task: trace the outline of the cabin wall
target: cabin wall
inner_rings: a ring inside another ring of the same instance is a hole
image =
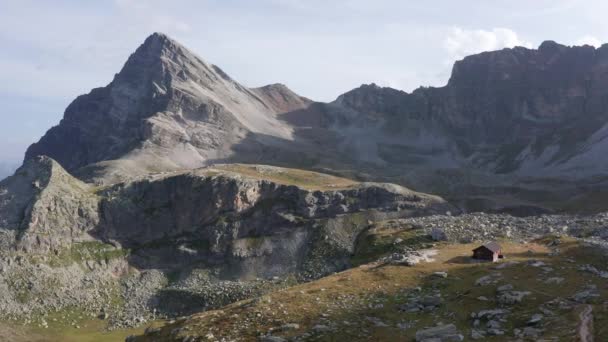
[[[498,259],[498,253],[493,253],[492,251],[485,249],[478,249],[480,250],[475,250],[473,254],[473,258],[478,259],[484,260],[495,261]]]

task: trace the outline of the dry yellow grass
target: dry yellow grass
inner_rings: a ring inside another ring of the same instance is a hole
[[[226,164],[224,165],[216,165],[209,169],[209,171],[220,170],[232,172],[240,174],[244,176],[256,179],[263,179],[286,185],[295,185],[310,190],[337,190],[351,188],[359,183],[352,180],[325,174],[297,169],[274,167],[259,165],[235,164]]]
[[[274,333],[285,337],[299,335],[316,325],[328,321],[338,323],[337,331],[316,339],[326,341],[348,340],[355,341],[411,341],[417,329],[434,325],[439,320],[445,323],[455,323],[465,336],[469,335],[471,327],[470,313],[486,309],[497,308],[496,303],[477,300],[480,295],[493,299],[496,293],[496,286],[474,286],[477,279],[492,272],[500,272],[503,279],[499,284],[512,284],[516,289],[533,292],[522,303],[514,305],[506,327],[507,335],[490,339],[497,341],[513,340],[511,332],[513,328],[525,326],[525,322],[532,314],[537,313],[540,305],[554,298],[568,298],[586,285],[596,284],[601,295],[599,302],[594,305],[596,321],[596,337],[607,336],[608,332],[602,323],[607,321],[606,309],[600,304],[608,293],[603,279],[590,274],[584,274],[576,268],[582,263],[595,265],[602,268],[604,255],[596,250],[583,248],[574,240],[567,240],[560,245],[561,253],[553,257],[543,242],[523,244],[502,242],[509,261],[517,261],[521,263],[499,270],[492,269],[498,264],[468,262],[468,256],[476,244],[440,245],[436,261],[412,267],[368,264],[309,283],[300,285],[270,294],[259,299],[239,302],[219,310],[201,313],[168,326],[156,337],[150,336],[141,340],[152,341],[189,336],[229,336],[244,341],[254,341],[260,333],[265,333],[286,323],[297,323],[300,327],[296,330]],[[406,297],[416,286],[421,288],[421,294],[433,289],[440,290],[445,301],[435,312],[407,313],[398,310],[398,306],[408,301]],[[559,313],[557,317],[547,319],[549,335],[564,340],[572,340],[577,323],[576,312],[572,310]],[[552,267],[551,277],[562,277],[566,279],[563,284],[550,286],[542,281],[539,268],[529,266],[529,260],[541,260]],[[447,280],[431,276],[435,271],[446,271],[449,275]],[[396,326],[400,323],[412,323],[412,327],[403,330]],[[373,319],[381,320],[386,326],[374,325]],[[170,336],[168,332],[180,327],[179,333]]]

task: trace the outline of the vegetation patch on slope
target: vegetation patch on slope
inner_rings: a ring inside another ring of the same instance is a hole
[[[293,185],[310,190],[337,190],[351,188],[359,183],[352,180],[320,173],[298,169],[284,168],[271,166],[239,164],[226,164],[224,165],[215,165],[208,171],[213,172],[214,169],[238,173],[245,176],[257,179],[263,179],[286,185]]]

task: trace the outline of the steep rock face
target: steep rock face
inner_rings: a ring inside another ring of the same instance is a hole
[[[275,117],[279,113],[292,111],[306,106],[311,102],[298,96],[282,85],[274,85],[250,90],[234,81],[218,67],[206,62],[163,34],[154,33],[131,56],[121,71],[108,86],[96,89],[76,99],[66,110],[63,120],[27,151],[26,160],[38,155],[47,155],[55,159],[70,172],[89,166],[81,174],[84,178],[116,181],[127,176],[156,171],[198,167],[210,160],[222,158],[231,154],[231,147],[252,133],[290,140],[292,132],[290,127]]]
[[[104,231],[112,239],[126,239],[130,243],[141,244],[170,236],[179,236],[214,222],[222,215],[241,215],[265,206],[269,214],[278,217],[289,214],[304,219],[313,219],[372,209],[387,211],[409,210],[421,214],[427,205],[437,199],[431,196],[418,194],[396,185],[368,183],[364,183],[354,189],[319,191],[311,191],[294,186],[278,184],[265,180],[256,180],[228,175],[208,176],[194,172],[151,182],[147,180],[119,185],[103,195],[109,199],[102,202],[105,221],[109,230]],[[264,235],[267,231],[252,231],[241,232],[241,235]],[[260,228],[271,231],[277,227],[264,226]],[[132,227],[126,231],[122,227]]]
[[[110,243],[119,248],[133,251],[128,262],[142,269],[171,269],[206,268],[214,270],[219,277],[240,279],[290,274],[306,277],[314,277],[345,267],[358,235],[373,220],[443,213],[456,210],[439,197],[418,193],[393,184],[362,183],[311,172],[266,166],[228,165],[150,176],[100,189],[90,187],[69,175],[59,164],[47,157],[36,157],[29,160],[11,177],[0,183],[0,241],[3,252],[21,252],[61,255],[72,249],[75,243]]]
[[[438,88],[420,88],[411,93],[370,85],[365,85],[340,96],[335,102],[324,106],[327,128],[338,135],[332,145],[362,173],[379,175],[383,180],[407,185],[421,191],[440,194],[470,210],[500,210],[521,208],[535,212],[539,210],[581,210],[583,199],[595,196],[608,188],[607,176],[608,163],[603,156],[608,146],[608,89],[608,44],[596,49],[589,46],[569,47],[545,41],[538,49],[516,48],[487,52],[467,57],[455,64],[448,85]]]
[[[377,120],[388,133],[404,134],[403,145],[422,150],[431,140],[436,149],[446,151],[455,161],[454,166],[468,166],[492,173],[504,174],[529,175],[542,170],[553,174],[578,168],[568,162],[577,156],[588,152],[590,139],[608,121],[608,89],[608,44],[596,50],[590,46],[568,47],[547,41],[536,50],[519,47],[470,56],[455,63],[449,83],[443,88],[419,88],[411,94],[377,86],[363,86],[339,97],[335,104],[355,110],[357,120]],[[603,164],[597,164],[595,168],[574,176],[587,177],[590,172],[603,173]],[[428,138],[417,142],[405,134]],[[441,163],[438,157],[434,162]]]
[[[47,157],[37,157],[27,161],[15,174],[0,183],[0,229],[2,244],[5,248],[15,248],[35,252],[43,252],[60,249],[76,241],[86,238],[86,232],[96,226],[99,221],[98,210],[98,200],[87,185],[69,175],[58,163]]]
[[[184,267],[198,263],[217,269],[223,277],[238,278],[267,277],[289,273],[302,274],[321,274],[346,267],[347,261],[359,233],[368,226],[368,221],[382,218],[416,216],[433,213],[443,213],[456,210],[438,197],[417,193],[396,185],[365,183],[342,189],[330,190],[312,190],[209,168],[195,171],[118,185],[104,191],[102,205],[102,223],[95,235],[104,240],[116,242],[135,251],[132,260],[140,267]],[[285,169],[264,166],[265,172],[278,173],[290,172]],[[334,253],[330,259],[327,253]]]

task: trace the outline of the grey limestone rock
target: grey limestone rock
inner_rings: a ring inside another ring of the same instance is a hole
[[[441,342],[454,341],[464,341],[464,336],[459,333],[455,325],[451,324],[446,324],[417,331],[415,337],[417,342],[424,342],[437,341]]]

